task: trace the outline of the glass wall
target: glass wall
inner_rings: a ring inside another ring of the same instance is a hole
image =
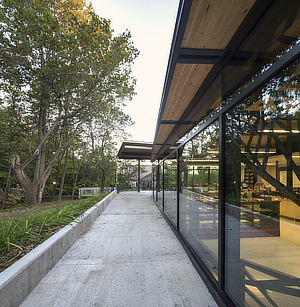
[[[153,180],[153,198],[155,201],[156,203],[157,201],[157,192],[156,194],[157,184],[156,176],[157,170],[157,166],[155,165],[154,164],[152,168]]]
[[[157,190],[157,201],[158,205],[162,210],[163,208],[163,163],[159,163],[157,167],[157,183],[158,181]]]
[[[173,155],[164,160],[156,174],[156,202],[164,211],[166,216],[199,263],[204,267],[214,285],[218,286],[219,293],[225,301],[236,306],[300,306],[300,103],[300,59],[290,64],[297,57],[283,56],[282,66],[273,71],[267,71],[243,92],[223,104],[223,108],[199,127],[199,131],[177,148]]]
[[[299,61],[297,61],[231,111],[226,116],[226,136],[225,205],[226,218],[225,223],[225,291],[237,306],[300,306],[300,268],[299,263],[300,253],[300,93]]]
[[[166,214],[174,225],[177,227],[177,161],[175,153],[174,155],[164,161],[164,210]]]
[[[219,129],[218,122],[214,123],[185,145],[180,162],[181,169],[180,178],[180,199],[179,206],[180,210],[179,223],[179,229],[186,239],[206,265],[216,279],[218,275],[218,207],[219,175]]]

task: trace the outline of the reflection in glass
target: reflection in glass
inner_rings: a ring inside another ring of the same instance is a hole
[[[226,208],[226,233],[225,290],[237,306],[300,306],[300,166],[300,138],[299,63],[295,63],[242,103],[227,114],[226,129],[226,174],[225,178]]]
[[[177,225],[177,160],[174,156],[173,158],[165,160],[164,163],[164,200],[165,204],[164,205],[165,213],[174,224],[176,227]]]
[[[157,203],[157,181],[156,177],[157,171],[157,167],[155,164],[152,169],[153,179],[153,198],[156,203]]]
[[[218,254],[218,202],[219,180],[219,131],[218,122],[209,127],[185,145],[181,160],[180,184],[181,188],[179,209],[180,213],[179,229],[186,239],[209,269],[217,280],[217,270],[218,266],[217,262]]]
[[[252,29],[251,33],[243,42],[232,56],[234,58],[240,54],[244,55],[244,65],[233,65],[229,62],[222,72],[225,80],[222,89],[223,97],[226,103],[243,91],[248,86],[254,82],[256,78],[262,74],[284,54],[299,42],[299,35],[300,31],[299,26],[300,14],[299,5],[299,1],[291,0],[273,1],[265,16],[258,21]]]

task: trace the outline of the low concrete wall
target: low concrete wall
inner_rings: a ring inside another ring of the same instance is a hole
[[[66,226],[47,240],[33,250],[4,271],[0,275],[0,307],[11,307],[18,306],[40,281],[60,259],[73,244],[108,205],[117,194],[117,191],[115,190],[94,206],[87,210],[80,219],[81,223],[76,223],[74,222]]]

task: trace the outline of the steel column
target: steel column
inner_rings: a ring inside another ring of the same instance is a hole
[[[179,152],[177,149],[176,153],[177,163],[177,231],[179,231],[179,207],[180,203],[179,205],[180,193],[180,165]]]
[[[219,118],[219,199],[218,226],[219,224],[218,231],[218,277],[219,275],[218,282],[218,287],[221,292],[225,291],[224,290],[225,282],[225,135],[225,114],[222,114]]]
[[[138,192],[140,192],[140,161],[138,158]]]

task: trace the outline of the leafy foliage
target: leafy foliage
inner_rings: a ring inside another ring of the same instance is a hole
[[[78,218],[88,209],[93,206],[107,195],[105,194],[98,194],[98,195],[84,199],[78,200],[59,208],[51,209],[41,212],[32,212],[29,214],[19,218],[10,218],[6,220],[1,219],[0,224],[0,270],[7,267],[13,260],[21,255],[24,250],[28,252],[37,245],[44,241],[64,226],[74,221],[79,222]],[[13,248],[14,250],[11,256],[10,252]]]
[[[26,202],[31,203],[40,202],[47,180],[50,175],[55,160],[70,147],[75,138],[89,126],[96,122],[107,128],[104,132],[122,130],[125,124],[130,124],[130,119],[121,111],[120,107],[125,99],[130,99],[134,93],[135,81],[131,76],[131,66],[139,51],[132,45],[130,32],[126,31],[118,36],[113,36],[113,31],[110,27],[110,21],[96,15],[91,5],[86,5],[84,0],[52,0],[48,1],[38,0],[2,0],[0,7],[0,88],[1,110],[10,121],[4,123],[6,132],[2,141],[9,148],[7,154],[16,177],[24,189]],[[114,137],[114,133],[109,133],[110,140]],[[104,144],[108,144],[107,137]]]

